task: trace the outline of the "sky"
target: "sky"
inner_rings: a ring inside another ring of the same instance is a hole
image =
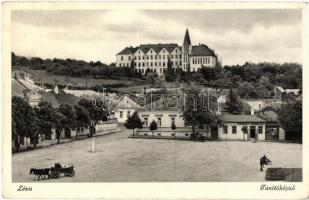
[[[30,57],[53,58],[70,58],[89,61],[100,61],[107,64],[115,61],[115,55],[127,46],[137,46],[141,44],[166,43],[175,43],[182,45],[186,28],[188,28],[192,45],[206,44],[216,52],[223,65],[243,64],[247,61],[252,62],[293,62],[302,63],[302,15],[301,10],[291,9],[272,9],[238,10],[233,10],[52,10],[24,10],[12,11],[12,24],[11,28],[12,50],[15,54]]]

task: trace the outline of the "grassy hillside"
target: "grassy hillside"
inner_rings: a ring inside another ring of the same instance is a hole
[[[31,78],[33,79],[36,84],[55,85],[55,84],[65,86],[76,88],[89,88],[97,86],[101,86],[103,85],[112,88],[117,91],[124,93],[135,92],[142,92],[144,87],[150,87],[150,84],[147,84],[147,81],[138,79],[131,78],[131,79],[127,78],[115,79],[102,79],[104,78],[97,79],[90,77],[73,77],[67,76],[57,75],[47,72],[44,70],[32,70],[26,67],[20,68],[14,68],[12,73],[12,77],[14,75],[14,71],[24,71],[31,74]]]

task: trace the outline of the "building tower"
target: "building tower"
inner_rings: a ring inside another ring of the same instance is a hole
[[[182,67],[184,71],[190,71],[189,58],[190,52],[191,54],[192,47],[189,34],[188,29],[186,29],[186,31],[183,44],[182,49]]]

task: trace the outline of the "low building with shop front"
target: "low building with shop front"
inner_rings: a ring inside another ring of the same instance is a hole
[[[221,117],[223,125],[219,125],[218,128],[218,134],[217,138],[212,138],[214,139],[225,140],[245,140],[243,141],[250,140],[265,140],[265,132],[266,120],[263,119],[254,115],[236,115],[224,114],[226,115],[221,115]]]

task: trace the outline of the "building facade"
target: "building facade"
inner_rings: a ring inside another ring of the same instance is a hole
[[[136,102],[131,99],[126,95],[117,103],[117,104],[115,108],[112,110],[111,115],[112,117],[117,119],[119,123],[125,123],[128,118],[139,108],[139,106]]]
[[[159,75],[163,75],[169,64],[172,68],[176,69],[178,68],[184,71],[189,71],[193,72],[203,67],[215,67],[217,62],[217,56],[213,50],[204,44],[192,45],[191,42],[188,30],[186,31],[182,47],[175,43],[163,44],[143,44],[139,46],[135,47],[127,47],[121,51],[116,55],[116,67],[133,67],[140,73],[144,74],[148,71],[157,73]]]
[[[221,115],[223,125],[222,126],[218,126],[218,133],[217,138],[212,138],[214,139],[227,140],[265,140],[265,131],[266,121],[263,119],[257,116],[253,115],[232,115],[228,114],[226,115]]]

